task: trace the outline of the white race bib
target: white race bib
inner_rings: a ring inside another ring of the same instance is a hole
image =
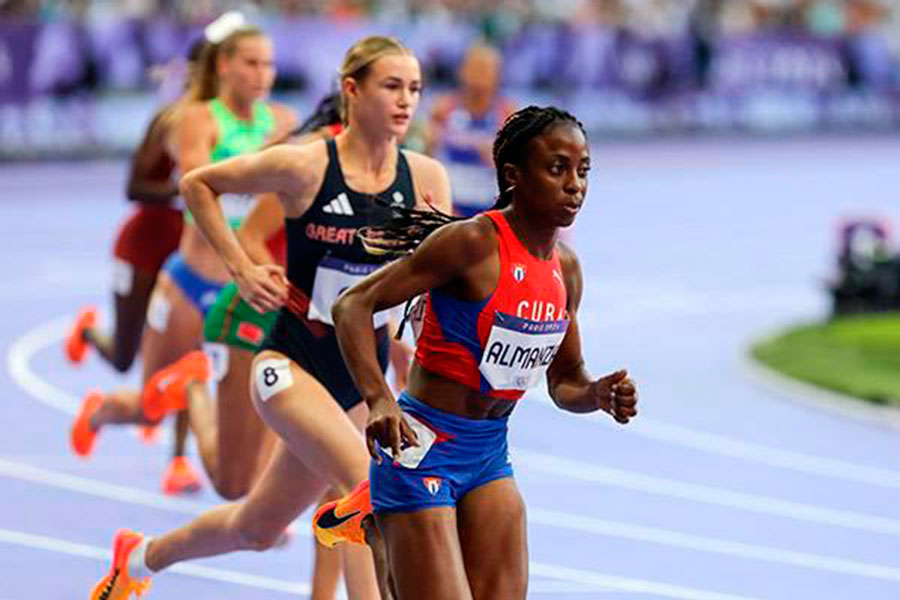
[[[413,336],[413,344],[417,343],[422,332],[428,299],[427,292],[414,299],[407,318],[412,330]]]
[[[341,293],[377,269],[382,265],[370,264],[357,264],[326,256],[320,261],[316,271],[307,317],[333,326],[331,311],[332,307]],[[387,324],[390,314],[390,309],[373,314],[373,322],[376,329],[382,327]]]
[[[415,432],[417,436],[418,446],[401,446],[400,458],[395,461],[405,468],[413,469],[417,468],[433,445],[437,437],[435,432],[414,417],[404,411],[403,416],[406,421]],[[392,449],[381,447],[381,451],[394,461]]]
[[[539,384],[553,360],[566,333],[568,320],[550,321],[532,321],[497,312],[494,321],[488,341],[485,346],[479,370],[494,390],[526,390]]]

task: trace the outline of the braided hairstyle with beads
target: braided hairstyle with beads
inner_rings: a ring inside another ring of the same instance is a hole
[[[513,190],[504,179],[503,164],[521,164],[524,159],[528,142],[553,125],[560,123],[572,123],[585,132],[582,124],[570,113],[553,106],[541,107],[531,105],[519,110],[508,117],[495,137],[492,153],[500,192],[492,209],[503,209],[510,205],[513,195]],[[372,254],[387,254],[399,256],[413,252],[426,237],[443,225],[464,219],[442,213],[433,207],[429,210],[393,206],[382,199],[375,198],[376,202],[392,209],[392,217],[386,225],[361,228],[358,235],[367,251]]]

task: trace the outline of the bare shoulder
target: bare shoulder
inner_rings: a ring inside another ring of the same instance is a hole
[[[163,143],[166,139],[175,122],[175,120],[179,107],[178,103],[172,103],[165,106],[155,114],[147,126],[145,133],[145,140],[152,143]]]
[[[423,175],[435,175],[441,173],[446,174],[443,164],[431,157],[416,151],[403,149],[402,151],[414,173],[418,171]]]
[[[319,140],[301,145],[291,144],[282,144],[274,146],[265,151],[273,162],[277,164],[278,168],[291,171],[300,182],[304,188],[308,187],[322,181],[328,160],[328,155],[324,140]]]
[[[402,151],[408,162],[417,195],[417,204],[425,205],[423,200],[426,195],[430,195],[432,204],[437,208],[448,214],[452,212],[452,198],[449,175],[442,163],[421,153],[409,150]]]
[[[213,124],[213,117],[207,102],[197,101],[191,101],[183,103],[175,109],[176,113],[176,118],[179,123],[188,123],[197,124],[195,123]]]
[[[448,250],[452,249],[452,255],[464,264],[471,264],[481,261],[497,251],[498,243],[498,237],[497,230],[492,221],[487,217],[480,215],[470,219],[460,220],[449,224],[443,227],[437,232],[436,237],[444,238],[444,247]]]

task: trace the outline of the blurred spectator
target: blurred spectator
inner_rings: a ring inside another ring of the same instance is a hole
[[[148,74],[177,69],[177,63],[161,68],[180,55],[193,35],[224,10],[239,9],[279,40],[277,93],[290,92],[313,98],[331,91],[338,58],[348,41],[373,32],[397,35],[418,53],[429,89],[451,86],[466,49],[476,39],[484,39],[502,50],[505,87],[533,101],[560,103],[584,113],[589,126],[648,131],[698,127],[737,128],[863,124],[871,127],[900,124],[900,0],[465,0],[0,0],[0,108],[39,94],[38,104],[51,104],[53,118],[89,133],[94,100],[110,92],[147,92],[161,80]],[[18,52],[22,21],[39,26],[22,45],[35,51]],[[18,126],[21,117],[0,110],[0,131]],[[22,71],[30,83],[22,90]]]

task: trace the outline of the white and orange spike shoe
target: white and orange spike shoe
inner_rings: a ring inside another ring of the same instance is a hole
[[[126,600],[134,594],[138,598],[147,592],[151,584],[149,576],[139,580],[131,577],[129,573],[128,564],[131,553],[144,539],[143,534],[121,528],[115,535],[113,542],[114,551],[113,562],[108,575],[95,585],[90,596],[90,600]]]

